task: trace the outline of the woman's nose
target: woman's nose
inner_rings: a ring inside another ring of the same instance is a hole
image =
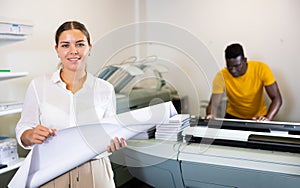
[[[78,52],[76,46],[71,45],[70,48],[70,53],[73,54],[77,54]]]

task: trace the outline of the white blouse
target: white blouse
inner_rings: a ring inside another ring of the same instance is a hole
[[[87,78],[82,88],[74,94],[66,88],[66,84],[60,79],[60,70],[58,70],[51,75],[46,75],[32,80],[27,90],[23,106],[21,117],[16,127],[16,138],[21,146],[30,150],[31,147],[24,147],[21,141],[21,136],[25,130],[31,129],[40,124],[41,125],[51,128],[61,129],[69,127],[87,124],[97,123],[100,119],[111,116],[116,115],[116,99],[113,85],[106,81],[96,77],[89,73],[87,73]]]

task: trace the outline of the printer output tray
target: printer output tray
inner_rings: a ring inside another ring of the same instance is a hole
[[[217,119],[213,120],[197,119],[192,119],[190,128],[183,132],[184,140],[188,143],[196,143],[211,144],[227,146],[248,148],[269,150],[274,151],[279,151],[296,153],[300,153],[300,128],[299,124],[295,123],[281,122],[262,122],[243,120]],[[207,134],[207,129],[213,129],[219,132],[212,136],[212,135]]]

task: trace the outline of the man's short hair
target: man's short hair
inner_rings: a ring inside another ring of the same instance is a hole
[[[227,59],[236,58],[240,56],[242,56],[242,58],[244,58],[244,54],[243,47],[239,44],[237,43],[233,43],[235,44],[232,44],[228,46],[227,47],[225,50],[225,58]]]

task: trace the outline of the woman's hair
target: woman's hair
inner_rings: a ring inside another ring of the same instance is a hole
[[[225,50],[225,58],[227,59],[236,58],[240,56],[243,58],[244,58],[244,53],[243,48],[240,44],[236,43],[235,43],[233,44],[232,44],[228,46],[227,47]]]
[[[81,23],[76,21],[70,21],[63,23],[57,30],[55,36],[55,42],[57,47],[59,40],[59,38],[62,32],[69,30],[76,29],[81,31],[86,37],[89,45],[91,45],[90,40],[90,35],[87,29],[84,24]]]

